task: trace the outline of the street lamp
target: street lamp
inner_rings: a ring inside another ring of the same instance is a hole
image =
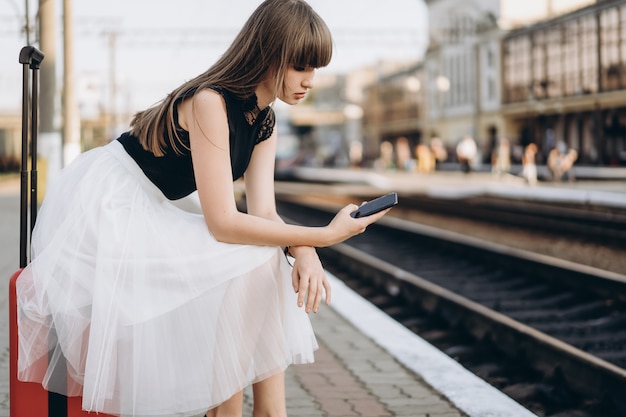
[[[418,93],[421,87],[421,82],[417,76],[410,76],[406,78],[405,82],[405,86],[408,91],[412,93]]]
[[[444,75],[440,75],[436,77],[436,86],[438,91],[442,93],[448,92],[450,88],[450,83],[449,79],[445,76]]]

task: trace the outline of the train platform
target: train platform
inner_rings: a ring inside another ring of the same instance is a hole
[[[289,416],[320,416],[333,417],[356,416],[459,417],[530,417],[535,415],[464,368],[456,362],[421,338],[408,330],[350,289],[338,279],[329,275],[334,294],[331,307],[324,306],[311,318],[320,345],[315,364],[290,367],[287,372],[287,403]],[[246,407],[251,410],[249,391],[246,396]]]
[[[475,197],[484,197],[542,202],[560,204],[570,204],[626,208],[626,177],[614,176],[609,179],[604,174],[591,179],[572,181],[541,181],[535,186],[528,185],[524,179],[515,175],[497,176],[489,172],[472,172],[467,174],[459,171],[436,171],[430,174],[396,171],[379,171],[367,169],[344,169],[299,167],[292,170],[290,176],[294,179],[307,182],[334,184],[334,193],[359,194],[393,191],[409,194],[415,194],[444,199],[457,199]]]

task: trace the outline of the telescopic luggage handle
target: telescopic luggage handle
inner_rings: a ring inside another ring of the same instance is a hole
[[[38,121],[38,71],[45,54],[33,46],[26,46],[21,49],[19,56],[19,61],[23,66],[23,89],[22,112],[22,147],[21,170],[20,213],[20,268],[25,267],[28,262],[27,251],[29,238],[35,224],[37,209],[37,143]],[[30,178],[30,234],[28,224],[28,158],[29,152],[31,157]],[[29,70],[32,70],[32,87],[29,91]],[[29,142],[29,101],[30,105],[30,147]]]
[[[10,411],[11,417],[87,417],[95,414],[82,410],[82,397],[76,396],[70,398],[60,394],[45,390],[41,384],[37,383],[19,381],[17,377],[18,371],[18,353],[19,348],[17,323],[18,319],[16,284],[21,272],[28,262],[27,253],[28,242],[32,233],[36,218],[37,208],[37,159],[38,103],[38,71],[45,55],[33,46],[25,46],[20,52],[19,61],[23,66],[24,73],[23,82],[22,137],[21,188],[21,204],[20,243],[21,247],[20,260],[20,269],[14,273],[9,282],[9,295],[10,383]],[[28,230],[28,159],[29,151],[31,156],[30,187],[30,234]],[[29,95],[29,84],[30,72],[32,72],[32,88]],[[103,417],[113,417],[108,414],[98,413]],[[54,375],[62,379],[63,375],[59,372]],[[29,145],[29,120],[30,122],[30,148]]]

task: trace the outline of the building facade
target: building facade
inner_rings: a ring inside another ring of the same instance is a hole
[[[364,88],[363,103],[363,146],[364,160],[372,161],[379,157],[381,143],[388,142],[395,146],[399,138],[408,142],[410,149],[414,149],[422,140],[424,133],[424,112],[422,88],[423,68],[422,64],[414,64],[401,71],[395,71],[388,75],[381,76],[374,82]]]
[[[510,88],[506,87],[507,71],[523,71],[530,58],[521,58],[531,48],[519,39],[545,22],[560,19],[563,12],[592,3],[592,0],[574,0],[567,2],[548,0],[526,4],[522,2],[509,0],[427,0],[430,25],[429,29],[430,43],[423,61],[424,71],[425,131],[424,141],[434,137],[440,137],[448,149],[452,149],[464,135],[473,136],[479,147],[483,162],[489,162],[491,153],[501,138],[507,138],[517,144],[516,154],[520,155],[521,145],[529,140],[522,138],[520,131],[523,121],[509,119],[519,116],[519,106],[515,109],[508,107]],[[536,108],[533,114],[524,106],[527,118],[536,117],[542,108]],[[551,38],[544,43],[544,49],[553,42]],[[523,24],[524,29],[510,29]]]
[[[507,122],[507,129],[513,133],[522,145],[533,142],[537,144],[543,157],[557,144],[576,149],[579,155],[577,164],[586,165],[626,165],[626,4],[619,0],[600,2],[567,14],[510,32],[502,40],[503,64],[502,68],[503,100],[502,112]]]
[[[429,30],[430,42],[423,61],[424,69],[424,97],[426,112],[426,141],[436,137],[440,138],[448,149],[453,149],[463,136],[470,135],[477,141],[482,155],[488,154],[499,136],[503,135],[503,123],[499,110],[500,97],[499,70],[500,55],[499,42],[501,31],[498,26],[500,7],[500,0],[475,0],[469,1],[447,0],[427,0],[431,25]]]

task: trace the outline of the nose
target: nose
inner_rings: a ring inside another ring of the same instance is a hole
[[[308,71],[302,82],[302,86],[308,89],[312,89],[314,85],[314,78],[315,74],[314,70],[310,70],[312,71]]]

